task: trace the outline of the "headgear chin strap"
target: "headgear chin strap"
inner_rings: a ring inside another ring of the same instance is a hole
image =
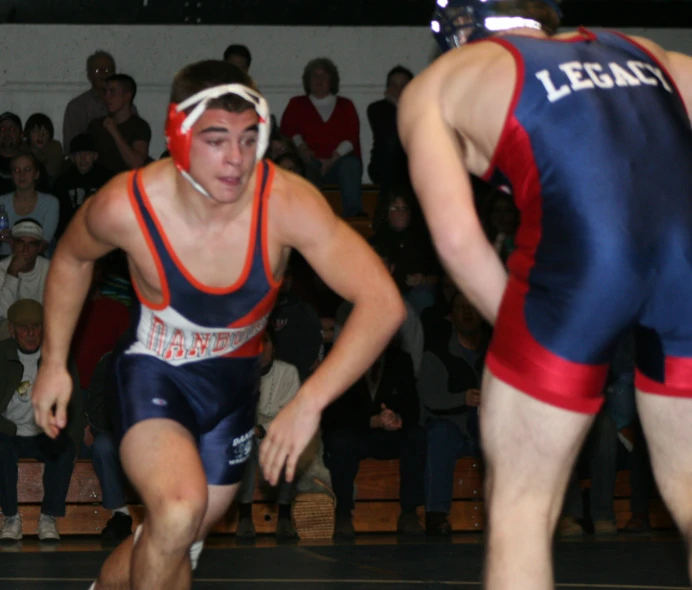
[[[519,16],[518,4],[516,0],[437,0],[436,8],[431,21],[431,27],[434,36],[440,46],[444,51],[461,46],[468,42],[484,38],[498,32],[522,28],[542,29],[541,23],[531,18]],[[552,0],[539,0],[553,9],[560,18],[562,14],[556,2]]]
[[[268,104],[261,94],[242,84],[232,83],[208,88],[197,93],[178,104],[170,103],[165,132],[169,151],[176,166],[187,180],[201,193],[209,197],[208,192],[190,175],[190,151],[192,136],[191,129],[205,111],[209,102],[228,94],[234,94],[253,104],[259,117],[257,150],[256,155],[257,161],[262,158],[269,144],[270,130],[270,113]],[[184,111],[194,106],[189,114]]]

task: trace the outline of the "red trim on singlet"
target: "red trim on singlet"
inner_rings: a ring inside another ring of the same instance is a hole
[[[134,193],[134,182],[137,171],[132,171],[127,178],[127,187],[129,200],[134,213],[156,267],[160,283],[160,288],[163,298],[162,303],[156,303],[145,297],[137,284],[135,277],[131,274],[132,284],[136,294],[141,303],[153,310],[158,311],[165,309],[170,304],[170,293],[163,266],[153,241],[147,227]]]
[[[692,359],[688,358],[666,356],[664,369],[665,381],[664,383],[659,382],[651,379],[642,373],[637,368],[635,371],[635,386],[638,390],[648,393],[673,397],[692,398]]]
[[[586,365],[569,361],[553,353],[541,345],[530,332],[526,322],[525,311],[526,297],[529,290],[529,274],[535,263],[535,256],[542,237],[542,207],[540,175],[535,162],[528,134],[513,116],[507,124],[507,137],[511,137],[512,153],[506,153],[498,149],[498,159],[502,157],[502,166],[510,178],[523,178],[524,185],[517,187],[517,196],[528,195],[532,198],[523,204],[521,224],[516,236],[516,250],[509,259],[510,278],[502,301],[486,363],[491,372],[501,380],[532,397],[548,404],[568,410],[586,413],[596,413],[604,402],[601,393],[608,369],[608,365]]]
[[[249,240],[244,266],[238,279],[231,286],[219,287],[213,287],[203,284],[194,277],[180,260],[172,246],[149,199],[141,180],[141,175],[137,175],[137,185],[144,204],[152,219],[171,258],[178,269],[188,282],[199,291],[214,295],[224,295],[238,290],[243,286],[249,275],[253,261],[258,221],[258,215],[261,196],[260,163],[257,164],[256,171],[255,189],[253,199],[253,209]]]
[[[670,72],[664,64],[647,48],[638,42],[623,34],[617,31],[608,31],[617,36],[630,43],[642,51],[664,72],[675,91],[677,96],[681,102],[688,116],[692,116],[691,112],[687,110],[687,107],[679,88]]]
[[[525,70],[525,66],[523,58],[521,54],[512,44],[505,40],[500,38],[492,38],[488,40],[501,46],[511,53],[515,61],[516,67],[516,75],[515,86],[511,102],[502,129],[501,134],[487,170],[482,176],[483,180],[490,181],[493,173],[495,171],[499,152],[507,138],[509,122],[514,116],[515,110],[521,97],[524,84]]]
[[[261,225],[261,244],[263,265],[269,285],[273,288],[278,288],[282,285],[282,280],[276,280],[273,271],[271,267],[268,244],[268,220],[269,202],[272,192],[273,181],[275,176],[276,168],[272,162],[267,161],[268,170],[269,170],[264,190]]]
[[[248,314],[228,326],[230,328],[239,328],[250,325],[270,314],[274,306],[279,293],[279,288],[272,288],[265,296]],[[227,356],[235,358],[242,357],[251,357],[259,355],[262,350],[262,340],[265,330],[262,331],[242,346],[228,355]]]

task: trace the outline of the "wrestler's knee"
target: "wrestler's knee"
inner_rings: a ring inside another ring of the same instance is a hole
[[[181,485],[176,489],[161,494],[157,502],[148,507],[147,526],[152,539],[161,550],[173,553],[187,551],[196,539],[199,530],[207,507],[207,492],[205,486]]]

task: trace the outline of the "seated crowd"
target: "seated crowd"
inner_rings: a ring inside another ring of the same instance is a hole
[[[130,307],[134,299],[123,254],[113,253],[96,265],[92,287],[73,340],[70,364],[74,384],[67,428],[55,442],[43,435],[34,422],[30,393],[41,357],[44,288],[52,251],[76,210],[114,175],[149,163],[151,130],[133,105],[138,86],[130,76],[117,73],[114,58],[101,50],[87,58],[87,73],[91,88],[68,103],[65,113],[62,144],[54,138],[53,122],[41,113],[30,115],[24,127],[15,113],[0,114],[0,215],[6,214],[10,228],[0,233],[0,503],[3,518],[0,541],[12,542],[23,538],[18,499],[18,461],[29,457],[45,463],[38,535],[41,540],[59,540],[56,518],[65,516],[68,489],[76,458],[91,459],[102,491],[103,507],[113,513],[101,535],[104,540],[121,540],[131,533],[133,521],[128,509],[127,483],[120,465],[106,401],[111,353],[130,326]],[[297,492],[332,490],[335,498],[335,537],[353,539],[354,482],[362,459],[399,459],[400,471],[398,532],[403,535],[448,535],[453,529],[450,521],[456,460],[462,457],[480,457],[479,412],[482,407],[481,380],[491,329],[446,276],[435,253],[407,177],[406,158],[396,132],[396,102],[413,73],[399,65],[389,72],[383,99],[368,106],[367,114],[374,140],[367,174],[379,187],[370,240],[400,290],[409,312],[406,320],[381,356],[341,398],[325,411],[319,434],[301,463],[298,477],[290,484],[282,480],[274,491],[278,508],[276,535],[286,540],[299,537],[291,518],[291,504]],[[273,419],[315,369],[336,339],[352,307],[323,284],[299,255],[293,255],[265,339],[261,367],[262,374],[253,449],[239,493],[238,538],[254,538],[252,503],[257,470],[257,447]],[[274,128],[267,158],[318,185],[338,184],[345,218],[365,216],[362,198],[362,171],[359,120],[353,102],[339,95],[339,69],[327,58],[310,61],[303,71],[304,95],[293,97]],[[593,426],[567,494],[558,534],[583,534],[585,523],[598,534],[616,533],[613,499],[616,472],[626,461],[632,466],[632,530],[648,529],[648,499],[653,486],[646,448],[637,432],[633,395],[633,355],[628,339],[619,348],[605,393],[607,401]],[[508,191],[494,190],[474,178],[478,211],[488,237],[505,263],[512,251],[519,215]],[[232,44],[223,57],[247,72],[253,59],[247,47]],[[591,479],[587,518],[579,480],[585,471]],[[419,520],[419,507],[425,508],[424,525]],[[621,434],[628,425],[636,435]]]

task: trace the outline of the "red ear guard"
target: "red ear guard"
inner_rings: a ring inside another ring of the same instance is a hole
[[[170,103],[165,129],[168,149],[173,160],[177,167],[182,171],[189,172],[190,164],[189,160],[190,152],[190,147],[192,134],[191,130],[183,131],[183,124],[187,117],[186,111],[177,111],[178,104]]]

